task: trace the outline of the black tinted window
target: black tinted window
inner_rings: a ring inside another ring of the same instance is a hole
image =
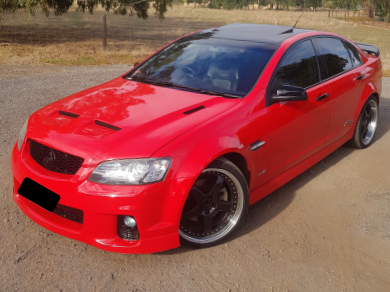
[[[327,38],[317,38],[317,43],[320,49],[321,53],[324,58],[327,68],[328,73],[328,77],[336,75],[353,67],[352,66],[350,58],[347,50],[345,46],[345,43],[338,39],[334,38],[330,38],[326,37]]]
[[[277,71],[274,82],[272,94],[275,94],[280,87],[284,85],[291,85],[300,87],[305,88],[310,86],[319,82],[319,78],[317,60],[315,52],[312,44],[310,40],[306,40],[294,46],[286,55]]]
[[[360,66],[362,63],[361,57],[357,49],[352,45],[346,42],[345,44],[350,54],[352,61],[352,63],[354,67]]]
[[[181,88],[185,86],[203,92],[208,91],[216,93],[223,93],[244,96],[250,91],[273,53],[275,49],[266,45],[250,42],[219,39],[213,38],[207,35],[203,36],[195,35],[179,40],[147,60],[132,73],[125,77],[135,81],[142,82],[151,83]]]

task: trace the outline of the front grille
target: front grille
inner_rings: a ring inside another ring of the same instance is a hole
[[[124,221],[125,216],[121,215],[118,216],[117,227],[117,232],[119,237],[125,240],[137,240],[140,238],[138,228],[137,226],[133,227],[129,227],[127,226],[123,223]]]
[[[78,171],[82,164],[84,160],[83,158],[72,155],[49,147],[37,142],[33,140],[30,140],[30,154],[33,159],[40,165],[46,169],[54,172],[68,174],[74,174]]]
[[[62,217],[75,222],[83,224],[83,211],[78,209],[73,208],[66,206],[58,204],[54,210],[52,212]]]

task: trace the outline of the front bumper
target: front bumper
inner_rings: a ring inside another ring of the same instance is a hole
[[[121,186],[103,185],[90,182],[86,179],[93,170],[83,166],[75,175],[70,175],[55,173],[48,171],[35,162],[28,153],[28,145],[24,144],[19,153],[15,144],[12,152],[11,165],[14,179],[13,198],[23,212],[31,219],[42,226],[54,232],[73,239],[81,241],[104,250],[125,253],[152,253],[174,248],[180,245],[178,232],[181,212],[187,194],[192,184],[192,179],[173,179],[158,183],[140,186]],[[59,204],[84,211],[84,215],[82,224],[61,217],[40,207],[17,193],[20,185],[26,176],[56,193],[61,197]],[[132,241],[121,239],[117,233],[117,225],[118,215],[129,215],[135,217],[141,239]]]

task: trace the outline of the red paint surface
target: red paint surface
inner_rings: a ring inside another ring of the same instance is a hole
[[[250,204],[254,203],[298,175],[336,149],[352,137],[357,118],[366,99],[373,94],[381,95],[381,65],[378,58],[367,56],[358,48],[364,62],[362,66],[316,86],[308,90],[308,100],[303,102],[284,102],[265,107],[266,89],[279,60],[290,46],[302,38],[323,33],[317,32],[307,32],[292,37],[283,42],[273,56],[253,90],[244,99],[231,99],[188,92],[139,83],[119,78],[60,100],[41,109],[31,116],[25,140],[20,153],[14,145],[11,162],[14,179],[14,199],[24,213],[37,223],[54,232],[92,245],[105,250],[126,253],[149,253],[179,247],[178,231],[181,212],[189,190],[199,174],[214,159],[228,153],[236,153],[246,160],[249,171]],[[164,181],[154,184],[139,186],[113,186],[91,183],[87,179],[98,163],[110,159],[137,158],[143,157],[172,157],[172,165]],[[84,210],[84,224],[70,221],[45,210],[17,194],[17,189],[26,176],[62,196],[59,204]],[[28,139],[33,139],[46,145],[84,158],[84,163],[75,176],[50,172],[41,167],[29,156]],[[116,227],[118,215],[131,215],[137,220],[141,240],[130,242],[118,237]],[[261,140],[266,142],[259,151],[251,151],[248,146],[256,140]],[[119,127],[121,131],[114,131],[95,124],[94,119]],[[72,112],[81,116],[74,118],[58,115],[59,110]],[[202,105],[206,107],[202,110],[185,116],[183,112]],[[328,91],[330,97],[319,102],[315,98]],[[368,77],[358,82],[354,79],[361,71]],[[342,126],[349,118],[354,120],[346,127]]]

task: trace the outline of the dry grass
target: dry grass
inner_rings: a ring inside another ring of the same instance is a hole
[[[164,21],[160,22],[156,17],[152,16],[146,21],[132,17],[107,14],[108,34],[108,48],[105,52],[102,47],[102,18],[105,11],[95,11],[94,15],[72,11],[62,16],[57,17],[52,15],[48,18],[39,13],[33,18],[29,19],[26,13],[20,12],[14,16],[10,14],[4,15],[0,25],[0,64],[29,64],[46,63],[68,65],[97,65],[126,63],[131,64],[141,60],[163,45],[186,33],[205,28],[218,26],[229,23],[238,22],[293,25],[301,13],[292,11],[246,10],[215,10],[204,8],[179,7],[169,10]],[[298,24],[297,27],[329,31],[341,34],[354,41],[364,42],[377,45],[381,51],[381,57],[385,74],[390,77],[390,30],[364,25],[358,22],[350,22],[334,18],[328,18],[328,12],[305,12]]]

